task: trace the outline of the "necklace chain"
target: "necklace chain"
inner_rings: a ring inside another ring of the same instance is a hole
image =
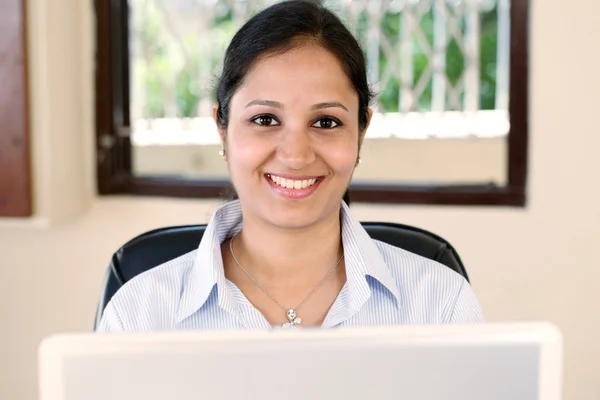
[[[284,326],[299,325],[302,319],[296,317],[296,311],[316,292],[333,272],[344,256],[344,253],[330,269],[327,273],[310,293],[306,296],[302,302],[292,309],[288,309],[279,302],[244,268],[238,260],[233,249],[233,241],[237,235],[237,234],[230,239],[229,246],[230,252],[235,262],[254,284],[260,289],[274,302],[287,313],[290,323],[283,324]]]

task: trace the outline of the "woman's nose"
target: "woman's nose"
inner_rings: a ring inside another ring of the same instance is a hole
[[[311,142],[310,133],[306,127],[300,126],[289,126],[288,129],[281,132],[280,138],[277,150],[277,157],[288,169],[299,170],[314,162],[316,156]]]

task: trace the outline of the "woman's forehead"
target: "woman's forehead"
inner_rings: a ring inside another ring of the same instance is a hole
[[[238,90],[238,98],[245,100],[251,97],[259,97],[266,98],[276,96],[280,102],[287,98],[307,97],[316,102],[335,100],[331,97],[339,97],[338,101],[344,101],[357,104],[358,96],[352,86],[351,82],[344,72],[338,59],[331,53],[320,46],[308,45],[295,48],[282,53],[265,57],[256,63],[250,70],[244,79],[244,83]]]

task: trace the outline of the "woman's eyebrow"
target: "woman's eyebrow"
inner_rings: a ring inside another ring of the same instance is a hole
[[[285,108],[284,107],[282,103],[276,101],[268,100],[257,99],[248,103],[245,107],[247,108],[252,106],[259,105],[271,107],[281,109]]]
[[[279,109],[284,109],[284,105],[279,102],[271,100],[255,99],[248,103],[245,107],[247,108],[252,106],[259,105],[271,107]],[[336,101],[332,101],[330,102],[325,102],[314,104],[311,108],[312,111],[317,110],[328,108],[341,108],[346,111],[349,109],[341,103]]]
[[[317,110],[327,108],[333,108],[335,107],[345,109],[343,110],[348,111],[348,108],[346,107],[341,103],[336,101],[331,101],[333,102],[325,102],[316,104],[311,107],[311,110]]]

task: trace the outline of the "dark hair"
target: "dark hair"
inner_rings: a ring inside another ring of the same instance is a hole
[[[365,56],[357,40],[338,17],[322,5],[306,0],[289,0],[268,7],[247,21],[235,35],[227,49],[225,55],[222,73],[217,86],[217,123],[220,130],[226,130],[229,122],[229,109],[231,98],[255,63],[262,58],[287,52],[292,49],[312,42],[321,46],[333,54],[339,61],[359,98],[359,130],[365,131],[368,121],[368,109],[373,96],[368,83]],[[349,203],[348,192],[345,193],[344,200]]]

